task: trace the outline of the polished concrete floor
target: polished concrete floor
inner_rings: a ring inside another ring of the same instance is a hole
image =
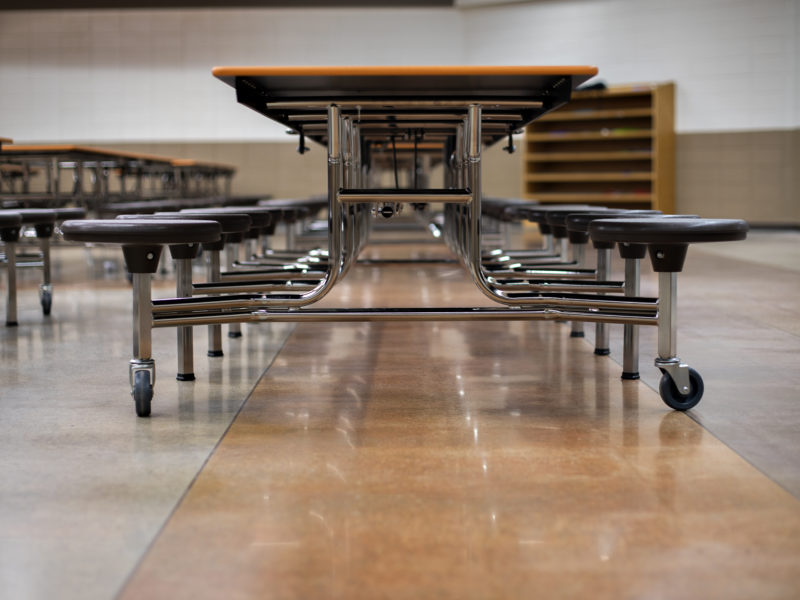
[[[242,340],[226,340],[224,359],[205,358],[205,334],[195,334],[198,382],[175,382],[174,330],[157,330],[153,339],[159,375],[152,419],[135,419],[127,385],[130,292],[124,279],[102,267],[117,259],[115,253],[95,250],[95,267],[86,266],[82,249],[59,248],[54,314],[46,320],[37,308],[34,273],[25,274],[20,299],[20,327],[0,330],[0,598],[423,598],[795,598],[800,596],[800,267],[800,234],[755,232],[745,243],[692,248],[680,285],[680,356],[703,374],[707,393],[690,414],[670,412],[655,393],[654,329],[642,330],[642,381],[619,380],[619,332],[613,331],[612,358],[594,357],[588,340],[570,339],[568,326],[549,322],[361,323],[245,326]],[[486,303],[454,264],[423,266],[358,266],[325,302],[330,306],[474,305]],[[408,250],[380,244],[367,253],[384,256]],[[169,296],[171,282],[157,280],[156,293]],[[444,255],[442,249],[428,244],[416,252]],[[654,278],[645,274],[644,290],[654,290]]]

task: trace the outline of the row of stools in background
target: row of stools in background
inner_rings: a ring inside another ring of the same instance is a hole
[[[673,219],[678,218],[697,218],[697,215],[665,215],[659,210],[637,210],[615,209],[594,205],[568,204],[541,205],[535,202],[519,199],[490,199],[483,210],[484,215],[505,225],[527,221],[536,224],[542,237],[542,247],[534,250],[490,250],[485,257],[484,264],[488,271],[508,270],[517,275],[524,273],[547,277],[557,274],[559,287],[563,290],[567,280],[579,288],[587,278],[592,278],[592,292],[598,295],[620,293],[629,298],[640,297],[641,260],[647,256],[648,243],[620,243],[591,239],[597,258],[596,265],[586,265],[586,246],[590,242],[589,229],[591,222],[602,219],[643,218]],[[637,325],[624,324],[623,379],[639,379],[639,346]],[[595,326],[595,355],[609,355],[609,325],[599,322]],[[624,280],[620,282],[611,281],[611,254],[615,246],[624,262]],[[584,322],[574,320],[571,324],[571,337],[584,337]],[[608,292],[598,291],[603,284],[608,286]],[[545,281],[552,289],[556,281]]]
[[[117,218],[193,218],[199,218],[203,214],[225,223],[224,239],[218,243],[219,249],[227,248],[223,257],[219,252],[210,251],[208,257],[208,284],[220,285],[223,274],[253,263],[256,258],[272,262],[275,266],[284,264],[297,253],[293,250],[296,232],[300,223],[318,213],[323,206],[321,198],[303,199],[267,199],[235,197],[231,199],[193,199],[119,203],[114,209]],[[18,325],[17,288],[17,269],[32,268],[42,270],[42,281],[39,287],[39,298],[44,316],[50,316],[53,299],[51,260],[52,241],[59,238],[59,224],[66,220],[85,219],[86,211],[81,207],[0,210],[0,266],[6,270],[7,291],[6,314],[6,326]],[[270,242],[278,226],[284,226],[287,241],[285,250],[273,250]],[[221,340],[217,325],[210,351],[213,355],[221,355]],[[239,325],[234,324],[230,333],[232,337],[240,335]],[[241,206],[234,204],[236,200],[249,203]],[[34,237],[36,244],[29,243]]]
[[[59,208],[57,209],[34,209],[0,210],[0,266],[6,270],[7,287],[6,326],[14,326],[18,325],[17,288],[17,268],[32,268],[42,270],[42,281],[39,287],[39,298],[43,314],[49,317],[53,300],[53,290],[51,266],[51,242],[59,224],[64,221],[85,218],[84,208]],[[27,244],[29,237],[28,232],[36,239],[36,245]]]
[[[270,294],[296,294],[313,288],[323,277],[327,262],[327,252],[319,249],[304,250],[291,247],[293,236],[287,235],[287,246],[283,249],[272,248],[269,239],[280,224],[290,233],[301,222],[316,216],[327,203],[327,197],[292,200],[267,200],[258,205],[199,208],[144,214],[124,214],[112,219],[76,221],[65,224],[66,238],[79,242],[121,244],[134,289],[134,358],[130,364],[131,389],[139,416],[149,416],[155,370],[151,345],[151,327],[171,326],[169,319],[159,318],[178,305],[197,316],[192,325],[176,325],[177,335],[178,381],[195,380],[193,357],[193,325],[208,325],[208,355],[215,358],[223,355],[222,326],[227,324],[229,337],[241,337],[240,316],[252,311],[254,305]],[[175,266],[176,298],[151,299],[150,277],[157,271],[163,245],[167,246]],[[195,283],[192,277],[194,260],[202,253],[206,260],[206,281]],[[196,313],[209,306],[217,307],[221,313],[211,320]]]
[[[230,333],[239,336],[238,323],[304,320],[396,319],[393,313],[304,308],[313,298],[314,291],[337,280],[339,261],[330,262],[325,250],[301,252],[288,250],[251,253],[243,261],[239,249],[247,239],[258,239],[266,221],[257,220],[267,213],[270,219],[305,208],[309,215],[326,204],[323,199],[253,207],[223,207],[101,220],[71,221],[62,225],[65,239],[80,242],[120,244],[132,276],[134,299],[134,346],[129,368],[131,388],[138,416],[149,416],[155,378],[151,331],[155,327],[176,327],[178,332],[179,380],[193,380],[191,327],[203,324],[209,327],[209,354],[221,356],[221,325],[235,326]],[[680,361],[676,353],[676,275],[682,268],[689,243],[740,240],[746,236],[747,228],[745,221],[665,217],[652,212],[630,212],[586,206],[542,206],[526,202],[508,202],[498,217],[538,222],[544,238],[542,248],[528,249],[486,248],[478,258],[480,283],[509,305],[495,309],[456,309],[455,318],[560,319],[574,322],[573,335],[582,335],[581,322],[593,322],[598,328],[596,354],[608,354],[607,325],[619,323],[633,328],[641,324],[658,326],[658,356],[655,364],[663,373],[659,392],[670,407],[685,411],[699,402],[704,388],[699,374]],[[649,251],[654,271],[659,274],[659,298],[638,298],[636,286],[628,287],[628,281],[609,281],[610,253],[615,245],[635,268],[630,284],[638,283],[638,262]],[[156,300],[151,298],[151,280],[164,245],[168,246],[176,263],[177,297]],[[457,205],[446,205],[444,239],[457,250],[464,237]],[[195,284],[191,278],[191,262],[201,246],[210,254],[208,282]],[[624,378],[638,378],[638,348],[626,336]],[[589,238],[597,249],[598,266],[590,269],[583,264]],[[408,308],[409,318],[429,319],[429,313]],[[223,250],[226,254],[226,271],[220,269]],[[348,232],[350,243],[360,233]],[[357,253],[357,243],[345,247]]]
[[[218,240],[194,244],[169,244],[168,249],[175,265],[176,293],[177,298],[187,298],[197,294],[208,296],[225,294],[226,300],[234,304],[256,300],[267,289],[273,292],[283,291],[280,285],[292,278],[291,292],[308,289],[323,276],[319,270],[326,260],[325,252],[316,249],[304,250],[295,247],[293,234],[298,224],[315,216],[327,203],[327,199],[267,199],[255,205],[197,208],[141,214],[119,214],[115,220],[135,222],[146,221],[214,221],[220,226],[221,235]],[[192,327],[177,327],[178,381],[194,381]],[[223,357],[222,324],[216,323],[208,326],[208,357]],[[192,277],[192,264],[201,252],[206,256],[206,282],[196,283]],[[286,240],[283,249],[273,248],[270,241],[279,225],[284,225]],[[237,338],[242,336],[240,322],[231,322],[228,326],[228,337]],[[169,300],[153,304],[169,305]]]

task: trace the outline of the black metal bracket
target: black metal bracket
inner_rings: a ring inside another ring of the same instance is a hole
[[[305,144],[305,135],[301,130],[299,133],[299,144],[297,150],[298,153],[302,155],[310,149]]]
[[[515,152],[516,148],[513,142],[513,132],[510,131],[508,134],[508,145],[504,147],[503,146],[503,150],[507,152],[508,154],[512,154]]]

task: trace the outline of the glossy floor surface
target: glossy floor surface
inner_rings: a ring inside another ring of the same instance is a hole
[[[159,370],[153,419],[136,419],[127,392],[129,290],[117,281],[57,286],[54,314],[47,322],[31,307],[20,311],[20,328],[2,331],[2,418],[0,422],[0,596],[18,598],[273,598],[796,598],[800,589],[800,272],[792,263],[767,265],[768,254],[797,252],[797,234],[755,234],[746,243],[751,252],[727,254],[723,245],[692,249],[680,285],[680,356],[704,374],[707,395],[689,415],[669,411],[653,390],[654,329],[642,330],[642,382],[620,381],[618,332],[612,332],[612,358],[594,357],[589,341],[569,337],[569,327],[551,322],[361,323],[245,326],[245,338],[226,341],[226,357],[218,362],[204,358],[203,335],[196,335],[198,383],[174,382],[174,331],[158,330],[153,343]],[[455,264],[417,266],[358,266],[325,302],[329,306],[486,305]],[[408,250],[384,245],[369,247],[368,254],[385,256]],[[441,248],[426,245],[421,253],[443,254]],[[646,274],[643,288],[652,292],[654,279]],[[78,279],[83,268],[63,273]],[[166,296],[168,282],[156,286]]]

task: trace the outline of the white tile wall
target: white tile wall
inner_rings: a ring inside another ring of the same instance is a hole
[[[0,12],[0,134],[23,141],[269,140],[284,139],[283,128],[236,104],[233,90],[212,78],[210,68],[222,64],[598,64],[607,83],[668,80],[677,81],[677,127],[679,131],[717,131],[800,127],[800,2],[794,0],[563,0],[469,8],[437,9],[44,11]]]
[[[799,88],[800,73],[799,0],[593,0],[559,0],[465,10],[465,39],[480,43],[465,43],[467,62],[532,64],[587,63],[599,65],[602,80],[610,84],[670,80],[677,82],[676,129],[682,132],[722,131],[793,128],[800,126]]]

